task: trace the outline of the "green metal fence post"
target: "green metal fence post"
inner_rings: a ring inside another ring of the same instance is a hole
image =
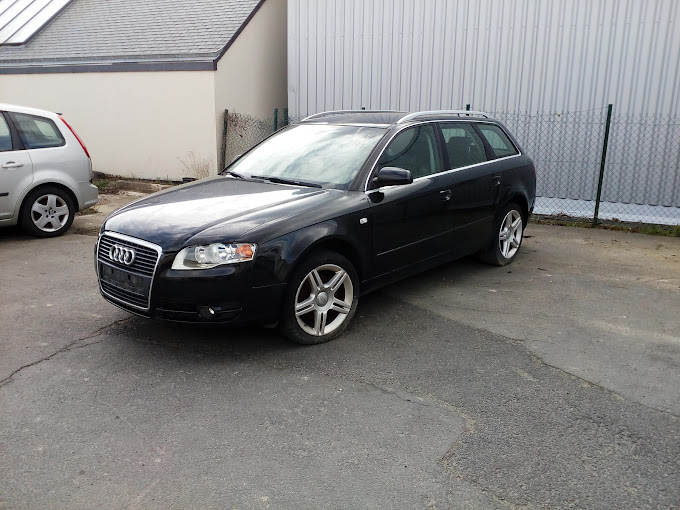
[[[602,189],[608,143],[613,105],[609,103],[608,107],[603,144],[597,192],[594,215],[592,225],[593,227],[597,226]]]
[[[283,113],[283,123],[284,127],[287,126],[288,126],[289,122],[288,112],[288,108],[284,108]]]
[[[274,115],[273,132],[275,132],[277,131],[278,123],[278,108],[274,109]]]
[[[227,144],[228,122],[228,109],[225,109],[224,112],[223,124],[222,145],[221,149],[220,170],[218,171],[222,171],[226,166],[226,150]]]

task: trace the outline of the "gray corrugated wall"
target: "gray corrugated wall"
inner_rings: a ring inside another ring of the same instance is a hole
[[[369,108],[412,110],[472,107],[493,112],[513,112],[536,115],[597,110],[584,114],[587,121],[608,105],[613,102],[620,124],[612,133],[612,145],[622,166],[609,165],[604,191],[605,200],[680,206],[680,184],[678,174],[677,120],[680,108],[680,0],[288,0],[288,81],[289,107],[293,118],[330,109]],[[554,196],[592,199],[594,165],[581,168],[576,160],[568,168],[578,189],[557,189]],[[560,132],[563,153],[578,151],[586,134],[573,135],[563,128]],[[549,134],[538,147],[528,147],[539,160]],[[624,125],[632,114],[638,128]],[[587,149],[597,156],[598,143]],[[628,178],[624,184],[618,177],[618,173]],[[669,117],[676,119],[675,125],[667,123]],[[594,126],[590,131],[595,134],[602,132]],[[646,116],[660,120],[655,125]]]
[[[618,113],[679,114],[680,96],[680,1],[670,0],[289,0],[289,107],[293,115],[304,115],[332,108],[395,108],[407,110],[459,107],[467,103],[493,111],[561,112],[599,108],[613,102]]]

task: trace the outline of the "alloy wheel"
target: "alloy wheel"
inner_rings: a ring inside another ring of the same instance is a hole
[[[68,206],[62,197],[54,194],[47,194],[36,199],[31,208],[31,218],[36,227],[45,232],[54,232],[64,227],[67,223],[69,219],[70,213]]]
[[[521,214],[515,210],[510,210],[505,217],[501,225],[499,235],[499,247],[501,255],[506,259],[510,259],[515,255],[519,248],[521,243],[523,231],[523,227]]]
[[[351,278],[345,270],[339,266],[332,264],[324,264],[310,271],[302,281],[297,290],[295,298],[295,317],[300,328],[308,334],[314,336],[322,336],[330,334],[344,323],[351,309],[354,298],[354,290]]]

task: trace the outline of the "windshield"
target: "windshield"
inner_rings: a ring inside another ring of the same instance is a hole
[[[289,128],[273,136],[232,164],[227,170],[247,177],[272,178],[310,184],[339,189],[347,189],[361,168],[364,162],[385,132],[384,128],[329,125],[299,125]]]

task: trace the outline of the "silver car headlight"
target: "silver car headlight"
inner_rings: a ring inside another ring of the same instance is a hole
[[[217,243],[213,244],[187,247],[181,250],[176,256],[173,262],[172,269],[182,270],[199,269],[205,269],[215,267],[219,265],[246,262],[254,259],[256,248],[256,244],[240,243],[233,243],[229,244]]]

